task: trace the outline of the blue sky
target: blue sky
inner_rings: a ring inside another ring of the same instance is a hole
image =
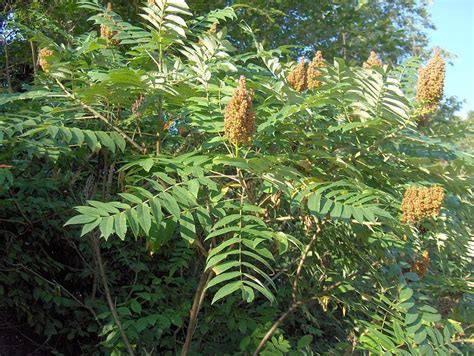
[[[433,22],[437,28],[435,31],[429,30],[430,46],[438,46],[448,51],[456,57],[452,59],[453,65],[447,65],[447,71],[445,85],[445,95],[448,96],[454,95],[463,100],[466,100],[460,113],[464,117],[469,110],[474,110],[474,0],[434,0],[428,7]]]

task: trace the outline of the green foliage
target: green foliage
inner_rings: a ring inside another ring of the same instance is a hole
[[[247,354],[255,351],[269,330],[273,331],[259,351],[264,355],[370,352],[378,354],[400,354],[465,352],[472,331],[466,325],[472,324],[472,210],[473,157],[462,142],[442,138],[461,130],[462,122],[443,123],[434,117],[429,128],[418,128],[412,116],[414,87],[419,59],[409,59],[400,66],[364,69],[336,56],[322,71],[322,87],[297,94],[287,83],[286,47],[269,50],[230,7],[194,17],[183,0],[145,2],[139,11],[142,23],[116,9],[108,18],[98,1],[81,1],[78,5],[90,15],[91,29],[76,36],[45,32],[34,37],[55,50],[49,73],[39,72],[24,93],[1,93],[0,137],[1,227],[5,257],[1,264],[0,313],[13,314],[49,351],[66,354],[71,352],[117,354],[126,352],[128,341],[136,354],[177,354],[184,346],[188,329],[193,331],[190,353],[210,354]],[[257,127],[250,147],[232,147],[223,135],[223,113],[242,74],[253,93]],[[404,189],[412,185],[441,185],[447,196],[440,215],[412,225],[399,222]],[[417,276],[412,268],[424,250],[430,254],[426,275]],[[227,32],[239,24],[246,42],[255,45],[248,53],[237,52],[245,46]],[[112,29],[115,41],[108,42],[97,34],[100,24]],[[440,301],[447,296],[459,303],[441,311]],[[363,4],[357,10],[369,15]]]
[[[193,0],[188,1],[190,8],[200,14],[212,10],[217,7],[235,6],[237,12],[255,31],[258,38],[266,47],[274,49],[283,46],[298,46],[295,51],[311,56],[317,49],[322,50],[327,58],[344,57],[362,62],[367,59],[370,50],[374,50],[381,55],[383,60],[395,63],[402,55],[410,53],[420,55],[427,44],[427,37],[422,28],[433,28],[427,8],[423,3],[409,2],[400,0],[385,2],[369,0],[337,2],[331,1],[293,0],[274,0],[260,1],[250,0],[228,1],[218,0],[210,2]],[[246,49],[251,48],[252,42],[236,29],[232,29],[232,36],[238,44]],[[416,22],[420,26],[413,26]]]
[[[421,304],[423,300],[427,300],[426,296],[416,293],[408,286],[402,286],[398,296],[394,301],[387,298],[388,293],[379,296],[372,304],[378,308],[370,312],[371,321],[361,321],[367,328],[366,332],[361,338],[360,348],[377,353],[416,355],[420,353],[437,354],[462,353],[450,341],[458,331],[456,322],[450,321],[441,321],[441,315],[431,305]]]

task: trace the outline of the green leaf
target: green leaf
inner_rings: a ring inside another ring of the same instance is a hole
[[[319,213],[321,206],[321,195],[316,193],[314,193],[310,195],[308,199],[308,208],[310,212],[310,213],[315,214],[319,214]]]
[[[238,237],[234,237],[224,241],[217,246],[211,250],[207,258],[207,261],[215,255],[219,253],[227,247],[228,247],[234,244],[241,243],[242,239]]]
[[[143,203],[137,206],[138,223],[148,237],[149,233],[151,226],[151,212],[150,208],[147,204]]]
[[[240,265],[240,262],[238,261],[231,261],[213,267],[212,270],[218,275],[232,268]]]
[[[211,238],[225,234],[231,232],[239,231],[241,229],[240,226],[231,226],[229,227],[223,228],[212,232],[207,236],[206,236],[205,240],[211,239]]]
[[[415,334],[414,339],[413,339],[416,344],[420,344],[425,341],[427,334],[427,332],[424,326],[422,326]]]
[[[79,215],[77,215],[68,220],[64,225],[64,226],[71,225],[80,224],[84,224],[89,223],[97,219],[97,216]]]
[[[98,226],[101,222],[102,220],[101,218],[97,218],[96,220],[90,223],[84,225],[81,232],[81,237],[88,233]]]
[[[76,128],[72,128],[71,131],[73,135],[74,139],[74,143],[81,145],[83,143],[84,139],[84,134],[81,129]]]
[[[122,307],[117,308],[117,311],[119,315],[130,316],[131,314],[131,312],[129,308],[125,307],[122,306]]]
[[[218,264],[229,256],[239,254],[241,253],[237,250],[232,250],[234,251],[228,251],[224,253],[218,254],[209,259],[206,264],[205,268],[206,270],[209,268],[213,267]]]
[[[124,139],[120,134],[116,132],[113,132],[110,134],[115,143],[115,144],[119,149],[122,152],[124,152],[126,147],[126,143]]]
[[[341,218],[344,219],[350,219],[353,214],[353,208],[351,206],[345,205],[343,207],[343,211],[341,215]]]
[[[214,157],[213,164],[217,165],[222,164],[222,165],[226,165],[238,168],[245,170],[249,170],[249,166],[246,160],[242,158],[237,158],[225,156],[220,156],[215,158]]]
[[[341,217],[342,210],[343,206],[341,203],[335,201],[333,209],[331,211],[330,216],[333,218],[337,218]]]
[[[141,204],[142,202],[142,200],[136,196],[132,194],[128,193],[119,193],[120,196],[129,201],[136,204]]]
[[[101,215],[106,216],[110,214],[115,214],[120,213],[118,209],[114,207],[112,203],[106,203],[98,201],[90,200],[88,200],[87,203],[94,207],[98,209]]]
[[[179,206],[174,198],[170,194],[166,192],[161,192],[160,195],[166,204],[161,204],[177,219],[179,219],[180,215],[180,210]]]
[[[198,179],[194,179],[188,182],[188,187],[189,191],[193,196],[196,200],[198,197],[200,186],[200,184]]]
[[[363,223],[364,221],[364,217],[362,212],[360,208],[353,207],[353,212],[352,210],[353,216],[359,223]]]
[[[323,207],[320,211],[320,214],[323,215],[327,214],[330,210],[333,204],[333,201],[329,200],[330,199],[325,199],[325,201]]]
[[[226,225],[241,218],[241,215],[239,214],[230,214],[232,215],[228,215],[216,222],[212,229],[213,230],[217,230],[218,228]]]
[[[420,316],[415,322],[415,323],[407,327],[406,328],[406,332],[409,334],[415,334],[418,329],[422,326],[422,320]]]
[[[114,216],[114,226],[116,234],[118,235],[121,240],[124,240],[127,231],[126,216],[124,212],[121,213]]]
[[[90,149],[93,150],[96,148],[98,141],[96,136],[94,132],[89,130],[84,130],[85,140],[85,141]]]
[[[162,213],[160,200],[157,198],[155,198],[150,200],[150,204],[155,221],[158,225],[162,220]]]
[[[97,131],[96,134],[101,144],[108,148],[112,153],[115,153],[115,149],[116,147],[114,142],[108,134],[102,131]]]
[[[130,306],[133,312],[138,314],[141,313],[142,309],[142,307],[140,303],[135,299],[134,298],[131,302]]]
[[[88,206],[78,206],[74,208],[80,213],[84,215],[89,215],[99,217],[99,216],[103,216],[104,217],[109,216],[109,213],[103,210],[100,210],[94,207]]]
[[[393,324],[393,328],[397,343],[401,345],[404,341],[404,333],[401,326],[398,322],[394,321]]]
[[[417,320],[419,315],[416,309],[417,308],[412,308],[405,316],[405,325],[409,325],[416,321]]]
[[[411,298],[413,294],[413,290],[410,288],[409,287],[405,287],[400,291],[399,300],[401,302],[407,301],[407,300]]]
[[[422,311],[435,314],[438,313],[437,309],[435,309],[435,308],[428,305],[424,305],[419,308]]]
[[[134,326],[138,333],[140,333],[145,330],[148,326],[149,319],[146,317],[145,317],[138,319],[134,324]]]
[[[192,244],[196,238],[196,231],[194,219],[192,214],[190,211],[186,211],[181,217],[179,221],[180,225],[180,231],[182,238],[186,240],[189,244]]]
[[[218,290],[215,294],[211,303],[212,304],[223,298],[236,291],[242,287],[242,283],[240,280],[225,285]]]
[[[258,255],[254,253],[249,251],[243,250],[242,253],[243,254],[253,258],[254,259],[260,262],[264,265],[270,270],[271,270],[271,267],[267,261]]]
[[[404,274],[405,278],[411,281],[417,281],[419,280],[419,276],[414,272],[408,272]]]
[[[208,284],[206,288],[210,288],[218,284],[228,280],[236,278],[241,276],[243,274],[239,271],[235,271],[233,272],[229,272],[220,274],[214,277]]]
[[[101,236],[103,237],[107,240],[110,235],[114,232],[114,218],[113,216],[109,216],[102,219],[100,226]]]
[[[376,337],[378,343],[383,346],[386,350],[391,350],[395,349],[395,345],[389,337],[379,331],[374,328],[370,328],[370,332]]]
[[[422,318],[424,321],[433,322],[439,322],[441,319],[441,315],[437,313],[436,314],[428,313],[424,313],[422,314]]]
[[[139,230],[138,216],[137,212],[135,208],[131,209],[126,212],[127,218],[128,223],[135,237],[137,237],[139,233],[140,228]]]
[[[152,158],[148,158],[138,161],[138,164],[147,172],[149,172],[152,167],[153,167],[154,163],[154,159]]]
[[[243,281],[244,284],[248,285],[256,290],[257,290],[263,294],[270,302],[274,302],[275,298],[274,296],[267,288],[260,284],[258,284],[254,282],[246,280]]]
[[[313,336],[311,335],[306,335],[302,337],[301,337],[298,342],[297,345],[297,349],[300,350],[310,345],[313,339]]]
[[[242,297],[247,303],[251,303],[254,299],[255,297],[254,290],[250,287],[243,285],[242,288]],[[239,321],[239,327],[241,326],[241,322],[244,320],[240,320],[242,321]]]

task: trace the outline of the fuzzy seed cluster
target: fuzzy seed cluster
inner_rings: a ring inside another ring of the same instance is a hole
[[[214,22],[210,27],[208,30],[208,33],[211,34],[216,34],[218,30],[218,22]]]
[[[309,65],[308,64],[307,75],[307,85],[309,89],[314,89],[318,88],[321,84],[321,82],[315,78],[322,76],[322,73],[319,69],[326,66],[326,65],[323,58],[322,53],[321,51],[317,51],[313,59]]]
[[[107,40],[107,43],[113,45],[118,43],[118,41],[113,38],[117,33],[117,31],[114,31],[110,29],[107,25],[103,24],[101,24],[100,29],[100,37]],[[112,12],[112,4],[108,1],[107,6],[106,13],[111,12]],[[106,19],[112,20],[112,17],[109,15],[105,15]]]
[[[310,215],[305,215],[303,216],[302,217],[303,227],[305,232],[309,234],[310,232],[314,230],[315,225],[315,221],[313,217]]]
[[[293,89],[299,92],[301,92],[307,89],[307,74],[305,66],[305,62],[304,58],[301,58],[300,62],[295,66],[289,74],[287,78],[288,82]]]
[[[438,309],[441,314],[443,317],[447,317],[456,306],[458,305],[462,298],[462,294],[453,294],[451,293],[449,294],[439,298],[438,301]]]
[[[426,250],[422,252],[422,253],[411,265],[411,271],[416,273],[419,277],[421,277],[425,276],[428,270],[429,265],[430,261],[430,257],[429,252]]]
[[[370,68],[376,67],[380,67],[383,65],[382,62],[378,56],[375,51],[371,51],[369,56],[366,62],[363,63],[363,68],[369,69]]]
[[[418,77],[416,99],[422,106],[420,115],[428,115],[436,110],[443,96],[445,73],[445,63],[439,51],[435,51],[434,55],[428,62],[426,68],[420,68]]]
[[[401,221],[410,223],[417,222],[429,217],[438,216],[444,200],[445,194],[443,188],[439,186],[427,187],[429,188],[417,187],[410,187],[406,190],[403,198],[401,207],[402,211],[402,216]]]
[[[132,105],[131,108],[132,113],[136,115],[140,115],[140,111],[141,107],[143,104],[145,99],[143,95],[139,95]]]
[[[237,146],[248,145],[251,141],[255,131],[255,114],[252,110],[252,99],[253,93],[246,88],[246,78],[241,75],[238,86],[234,92],[232,97],[225,108],[224,117],[224,133],[229,142]]]
[[[47,48],[43,48],[39,50],[38,61],[39,65],[45,73],[49,72],[51,66],[48,62],[48,58],[49,58],[54,54],[53,51]]]

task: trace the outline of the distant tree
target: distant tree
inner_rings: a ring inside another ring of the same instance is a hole
[[[467,113],[466,120],[473,123],[474,123],[474,111],[472,110],[471,110]]]
[[[291,57],[306,55],[309,59],[317,49],[322,50],[325,58],[340,57],[361,62],[366,59],[371,49],[375,50],[380,56],[384,63],[390,62],[394,63],[411,54],[422,54],[428,43],[425,30],[434,28],[430,20],[425,1],[405,0],[380,1],[372,0],[348,1],[282,0],[191,0],[186,1],[195,15],[202,15],[214,9],[235,5],[237,15],[254,29],[258,40],[267,48],[275,48],[286,45],[299,46],[290,53]],[[0,21],[5,21],[7,14],[14,13],[21,23],[32,30],[40,30],[54,38],[61,34],[75,35],[90,29],[92,25],[84,11],[79,8],[79,2],[75,0],[6,0],[0,10]],[[34,54],[36,49],[32,43],[26,41],[15,44],[15,55],[8,60],[16,69],[16,73],[10,73],[12,85],[17,88],[21,86],[17,81],[31,80],[34,69]],[[139,0],[111,0],[114,10],[130,22],[144,21],[138,15],[144,2]],[[248,51],[253,42],[238,27],[239,21],[230,26],[233,43],[242,51]],[[5,69],[5,56],[1,57],[0,67]],[[102,5],[107,3],[103,0]]]
[[[428,43],[424,30],[435,28],[430,20],[425,1],[403,0],[381,1],[372,0],[362,1],[266,0],[218,0],[214,1],[190,0],[188,2],[192,10],[199,13],[227,5],[236,5],[239,14],[255,30],[257,37],[266,47],[273,48],[284,45],[297,45],[303,48],[296,53],[311,55],[317,49],[321,49],[328,58],[336,56],[354,59],[361,61],[366,59],[371,49],[375,50],[385,61],[396,62],[406,55],[413,54],[421,54]],[[248,47],[250,43],[244,40],[240,44],[244,47]]]

